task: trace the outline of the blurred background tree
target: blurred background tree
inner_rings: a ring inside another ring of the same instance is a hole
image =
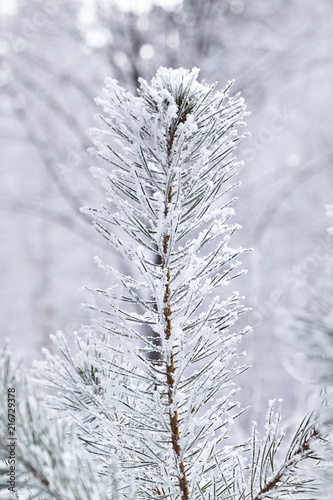
[[[0,247],[1,299],[0,338],[8,337],[18,357],[34,358],[56,328],[69,333],[88,320],[79,308],[78,287],[104,281],[90,258],[93,250],[102,257],[111,250],[102,246],[90,229],[90,223],[78,208],[100,202],[102,194],[99,185],[94,183],[88,170],[91,160],[85,151],[90,143],[85,132],[97,110],[93,101],[107,76],[112,76],[127,88],[136,89],[139,75],[149,80],[160,65],[171,67],[201,67],[201,77],[207,81],[235,79],[234,91],[241,91],[252,114],[247,123],[252,135],[244,141],[239,155],[247,163],[240,176],[242,184],[236,218],[243,226],[241,241],[256,250],[243,259],[249,274],[242,278],[242,289],[252,310],[244,320],[252,325],[255,331],[247,340],[248,362],[254,364],[251,374],[243,376],[243,404],[254,402],[248,418],[261,419],[268,395],[285,398],[285,414],[292,419],[306,407],[306,392],[298,382],[290,383],[287,363],[290,331],[285,326],[284,316],[294,313],[287,307],[298,290],[298,283],[306,277],[310,282],[318,274],[324,257],[332,253],[332,236],[323,237],[326,224],[322,206],[330,201],[332,186],[332,166],[331,115],[333,64],[333,6],[330,0],[273,0],[269,3],[262,0],[186,0],[163,5],[133,3],[135,9],[124,9],[111,0],[49,0],[19,1],[9,0],[1,5],[0,73],[1,95],[0,146],[1,150],[0,193]]]

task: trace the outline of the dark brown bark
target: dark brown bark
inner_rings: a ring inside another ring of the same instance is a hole
[[[173,449],[179,462],[179,468],[178,479],[181,496],[181,500],[188,500],[189,494],[188,481],[184,461],[181,457],[180,435],[178,411],[173,408],[174,383],[175,365],[173,347],[171,346],[170,358],[167,362],[166,367],[166,372],[168,392],[169,415],[169,419],[171,431],[171,440]],[[171,290],[170,286],[171,274],[170,266],[166,267],[166,257],[168,252],[170,236],[165,233],[163,240],[163,248],[162,269],[166,270],[166,281],[164,299],[165,339],[170,340],[172,329],[172,313],[170,301],[171,295]],[[164,214],[167,218],[170,203],[172,203],[172,186],[169,187],[168,196]],[[176,129],[170,135],[168,146],[168,151],[169,163],[171,163],[170,155],[172,150],[172,146]]]

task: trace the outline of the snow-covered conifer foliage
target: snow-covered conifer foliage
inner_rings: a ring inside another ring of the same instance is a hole
[[[94,174],[102,176],[110,204],[93,212],[96,227],[111,245],[115,246],[132,265],[134,272],[129,277],[105,265],[115,285],[102,293],[109,305],[100,319],[97,334],[92,334],[95,352],[90,363],[97,374],[99,399],[114,410],[104,442],[97,438],[106,460],[110,461],[110,450],[114,450],[129,478],[135,473],[139,494],[146,498],[154,498],[158,495],[186,499],[200,491],[221,491],[235,482],[236,459],[231,451],[217,446],[227,435],[232,422],[230,411],[236,406],[234,400],[235,390],[230,381],[241,371],[233,359],[241,335],[231,330],[240,309],[238,293],[220,296],[211,293],[231,280],[234,266],[232,260],[240,252],[229,248],[228,242],[237,225],[228,223],[233,212],[229,198],[223,195],[230,187],[227,180],[240,168],[231,155],[239,139],[236,128],[242,124],[244,105],[240,97],[229,98],[227,90],[213,94],[214,86],[197,83],[197,71],[160,69],[150,86],[142,80],[138,98],[124,91],[111,79],[97,102],[103,106],[105,117],[100,117],[101,128],[93,131],[96,153],[115,168],[95,169]],[[217,464],[225,463],[224,474],[210,474]]]
[[[280,412],[270,403],[265,436],[262,440],[255,426],[252,438],[242,446],[229,445],[227,440],[235,418],[242,412],[235,401],[236,389],[232,379],[245,369],[237,363],[237,346],[246,330],[237,331],[236,319],[242,310],[238,294],[225,287],[238,273],[235,259],[241,251],[229,248],[229,240],[239,226],[230,222],[233,211],[229,191],[236,185],[229,182],[240,166],[232,155],[240,137],[238,133],[245,113],[243,101],[239,96],[229,97],[230,83],[223,92],[215,91],[215,86],[197,83],[198,70],[187,71],[161,68],[149,86],[143,79],[137,98],[109,79],[98,103],[103,107],[104,115],[97,118],[101,127],[92,130],[95,146],[94,153],[104,160],[104,168],[94,168],[93,173],[102,178],[107,194],[107,204],[100,209],[90,209],[96,227],[106,240],[122,254],[125,266],[121,270],[97,259],[98,264],[110,274],[110,289],[96,291],[105,306],[93,306],[97,312],[95,323],[84,331],[84,338],[77,337],[78,354],[72,355],[64,337],[60,334],[54,338],[61,355],[46,354],[46,360],[39,365],[39,382],[58,392],[47,403],[80,440],[75,442],[78,465],[82,447],[89,451],[98,486],[90,498],[103,498],[126,499],[197,499],[250,500],[291,498],[313,494],[314,488],[297,472],[300,462],[315,455],[311,445],[319,433],[312,415],[304,420],[283,457],[277,460],[284,432],[279,430]],[[77,498],[72,495],[61,496],[61,488],[56,483],[62,475],[49,472],[41,461],[34,464],[34,478],[52,476],[52,491],[45,492],[53,499],[53,491],[60,492],[56,498]],[[32,471],[23,463],[22,467],[28,475]],[[33,449],[45,446],[36,442]],[[82,500],[89,497],[83,492]]]
[[[309,384],[314,384],[321,387],[326,386],[333,387],[333,256],[331,248],[330,236],[328,236],[324,256],[320,260],[320,268],[316,276],[311,276],[311,281],[304,278],[301,282],[300,292],[298,298],[300,303],[295,309],[293,324],[288,328],[294,332],[297,350],[303,354],[292,361],[296,374]],[[327,205],[326,210],[329,217],[333,218],[333,205]],[[333,226],[327,228],[328,235],[333,235]]]
[[[293,330],[294,334],[293,350],[297,349],[297,353],[293,361],[293,370],[297,377],[302,377],[303,382],[309,387],[315,387],[320,390],[320,397],[324,399],[324,410],[322,414],[322,419],[327,428],[327,442],[330,442],[330,452],[332,456],[333,446],[332,417],[333,371],[333,254],[328,250],[331,248],[330,241],[331,236],[327,238],[326,253],[320,263],[320,270],[317,276],[311,276],[311,281],[304,278],[299,296],[300,304],[295,311]],[[333,487],[333,461],[328,468],[323,468],[324,485],[322,486],[323,498],[331,498]],[[327,205],[326,210],[329,217],[333,218],[333,205]],[[333,235],[333,229],[331,225],[326,229],[329,235]]]

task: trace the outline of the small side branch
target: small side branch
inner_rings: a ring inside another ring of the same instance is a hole
[[[284,478],[292,473],[300,461],[308,456],[311,451],[311,441],[314,439],[319,437],[319,433],[317,429],[312,429],[306,440],[300,444],[298,448],[287,456],[287,461],[284,465],[274,477],[268,482],[264,485],[255,497],[252,497],[252,500],[263,500],[266,494],[268,494],[278,487],[281,482]]]

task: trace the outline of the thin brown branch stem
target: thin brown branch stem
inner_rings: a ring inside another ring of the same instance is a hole
[[[171,346],[169,358],[166,364],[166,372],[168,392],[169,418],[171,433],[171,440],[173,449],[179,463],[178,480],[179,486],[181,493],[181,500],[188,500],[189,496],[189,492],[188,481],[183,458],[181,457],[182,451],[179,441],[180,441],[179,418],[177,409],[174,406],[175,363],[173,348]],[[167,257],[169,246],[170,236],[166,233],[163,238],[163,248],[162,269],[166,270],[166,281],[164,299],[165,340],[170,340],[172,331],[172,313],[170,301],[171,297],[171,287],[170,289],[171,273],[170,266],[167,266]],[[164,216],[167,217],[170,205],[172,202],[172,185],[170,185],[168,192],[167,202],[165,206]],[[168,151],[169,163],[171,164],[170,156],[175,133],[175,129],[170,135],[168,146]]]

